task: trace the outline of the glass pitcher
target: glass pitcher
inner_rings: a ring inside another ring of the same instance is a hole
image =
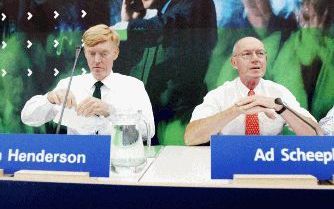
[[[146,161],[142,136],[142,134],[139,128],[139,124],[142,118],[142,114],[140,110],[136,112],[130,111],[122,111],[113,115],[110,117],[112,124],[112,129],[111,152],[110,158],[111,164],[111,171],[115,171],[117,173],[134,173],[139,171],[145,165]]]

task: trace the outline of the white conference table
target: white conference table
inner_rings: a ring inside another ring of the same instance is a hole
[[[161,149],[160,152],[147,170],[139,181],[139,183],[157,185],[167,185],[204,186],[220,186],[228,184],[231,180],[211,180],[210,147],[206,146],[199,147],[195,146],[191,147],[183,146],[166,146]]]
[[[259,184],[253,182],[244,184],[236,183],[231,179],[211,179],[210,146],[157,146],[152,148],[155,153],[155,157],[148,158],[146,165],[137,173],[127,173],[119,174],[112,171],[109,178],[98,178],[92,177],[88,179],[75,178],[71,179],[53,178],[55,177],[39,179],[35,177],[31,178],[0,177],[0,180],[19,181],[52,182],[97,184],[116,185],[161,186],[202,187],[225,188],[270,188],[293,189],[319,189],[334,190],[334,185],[317,185],[300,182],[296,183],[287,181],[276,181],[263,183],[259,182]]]

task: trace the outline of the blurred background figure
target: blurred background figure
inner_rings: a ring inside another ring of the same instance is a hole
[[[271,79],[285,86],[291,90],[303,106],[310,110],[317,120],[323,118],[331,107],[334,101],[334,94],[328,92],[334,92],[334,87],[332,84],[334,81],[334,63],[333,26],[334,2],[329,0],[303,0],[299,8],[295,12],[298,28],[290,35],[289,39],[285,42],[276,59],[273,68],[268,76]]]
[[[131,75],[142,80],[149,95],[153,106],[158,140],[154,141],[163,144],[183,144],[183,138],[185,126],[189,122],[193,108],[199,103],[207,91],[204,80],[212,50],[216,44],[217,34],[217,28],[215,7],[212,0],[149,0],[131,1],[123,0],[122,20],[128,22],[127,31],[127,40],[121,46],[121,54],[117,63],[119,72]],[[156,16],[149,18],[145,17],[147,9],[155,9],[158,11]]]

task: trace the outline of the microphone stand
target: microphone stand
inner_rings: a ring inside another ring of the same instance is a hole
[[[70,78],[66,91],[65,97],[61,108],[61,112],[59,120],[57,126],[56,130],[56,134],[59,134],[61,124],[65,107],[67,102],[68,95],[69,93],[72,80],[74,72],[77,62],[78,59],[82,48],[81,46],[77,46],[76,48],[76,52],[74,64],[72,69]]]

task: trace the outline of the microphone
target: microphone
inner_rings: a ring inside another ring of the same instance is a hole
[[[82,48],[82,46],[77,46],[76,48],[75,59],[74,64],[72,69],[70,78],[66,91],[65,97],[61,108],[61,112],[59,120],[57,126],[56,130],[56,134],[59,134],[61,124],[65,107],[66,107],[67,100],[70,89],[71,84],[74,72],[77,62],[78,59]]]
[[[282,105],[284,109],[285,108],[288,109],[288,110],[301,120],[305,123],[315,131],[316,135],[319,135],[318,131],[317,131],[316,127],[315,127],[310,123],[303,118],[297,113],[289,107],[286,105],[285,104],[281,99],[282,98],[277,98],[274,100],[275,104]]]

